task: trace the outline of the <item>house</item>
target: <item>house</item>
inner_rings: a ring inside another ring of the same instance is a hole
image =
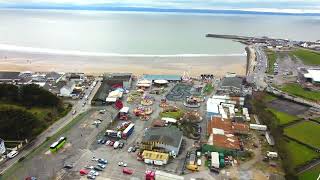
[[[0,138],[0,155],[4,154],[6,150],[4,142],[4,140]]]
[[[225,76],[221,81],[221,84],[219,88],[218,87],[218,92],[220,93],[236,95],[238,96],[242,95],[242,87],[243,79],[242,77],[227,75],[229,76]]]
[[[71,81],[69,82],[64,86],[60,89],[60,96],[67,97],[71,97],[72,95],[73,90],[74,92],[75,86],[75,82]]]
[[[168,153],[164,153],[156,152],[152,151],[144,150],[142,154],[143,159],[146,164],[163,165],[167,164],[169,159],[169,155]]]
[[[21,77],[19,76],[20,74],[20,72],[13,72],[1,71],[0,74],[0,83],[15,83],[21,80]]]
[[[145,150],[155,151],[162,152],[166,152],[175,157],[179,152],[181,146],[183,134],[179,129],[172,127],[152,127],[148,129],[147,129],[143,137],[141,142],[142,144],[142,148]]]

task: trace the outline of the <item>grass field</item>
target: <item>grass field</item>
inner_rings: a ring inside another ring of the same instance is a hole
[[[320,171],[320,165],[317,166],[303,173],[298,176],[299,180],[315,180],[319,177]]]
[[[298,49],[293,51],[290,53],[290,55],[298,57],[304,64],[309,65],[320,65],[320,53],[315,52],[313,51],[302,49]]]
[[[305,146],[299,144],[293,141],[288,141],[290,142],[285,142],[284,146],[286,150],[288,159],[292,164],[292,168],[294,168],[307,162],[315,158],[319,157],[319,155],[314,151]]]
[[[210,95],[214,89],[211,83],[210,83],[206,84],[206,85],[203,90],[204,93],[208,95]]]
[[[317,121],[320,122],[320,117],[318,118],[313,119]]]
[[[274,114],[279,121],[279,124],[282,125],[292,122],[299,119],[298,118],[298,117],[293,115],[287,114],[288,113],[278,111],[272,108],[267,108],[267,110],[268,110]]]
[[[305,121],[292,126],[288,127],[284,129],[284,134],[299,141],[312,146],[319,148],[320,146],[320,142],[318,138],[319,138],[320,126],[319,124],[311,121]]]
[[[287,84],[281,88],[281,90],[290,94],[307,99],[313,101],[320,101],[320,92],[318,91],[310,91],[305,89],[298,84],[294,83],[290,83],[292,84]]]
[[[267,93],[266,94],[263,98],[263,101],[267,103],[268,102],[270,102],[277,99],[277,97],[271,94]]]
[[[179,110],[175,112],[162,112],[160,113],[160,117],[164,117],[173,118],[179,120],[181,117],[182,119],[183,113],[183,111]]]
[[[268,60],[268,66],[267,73],[269,74],[273,74],[274,72],[274,64],[276,61],[276,59],[277,57],[275,52],[270,50],[267,50],[266,53]]]

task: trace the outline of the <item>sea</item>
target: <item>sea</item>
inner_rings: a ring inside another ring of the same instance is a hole
[[[115,55],[124,56],[130,55],[133,56],[245,56],[244,45],[230,40],[209,38],[205,37],[207,33],[240,35],[247,36],[264,36],[296,40],[303,40],[314,41],[320,39],[320,16],[278,15],[240,14],[209,14],[162,12],[119,12],[84,10],[41,10],[1,9],[0,14],[0,50],[2,50],[64,54],[103,56]]]

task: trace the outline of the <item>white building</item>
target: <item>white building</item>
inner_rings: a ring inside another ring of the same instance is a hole
[[[72,81],[68,83],[60,89],[60,96],[67,97],[71,97],[73,91],[75,87],[75,83]]]
[[[309,69],[308,68],[307,73],[304,74],[304,78],[308,79],[313,83],[320,83],[320,69]]]
[[[4,142],[5,141],[0,138],[0,155],[4,154],[6,150]]]

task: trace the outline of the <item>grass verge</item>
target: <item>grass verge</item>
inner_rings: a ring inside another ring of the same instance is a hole
[[[298,176],[299,180],[314,180],[312,179],[316,180],[320,175],[320,165],[319,165],[317,166],[316,166],[313,168],[303,173]]]
[[[275,115],[278,120],[280,125],[282,125],[298,120],[298,117],[293,115],[288,114],[284,112],[277,111],[276,109],[271,108],[267,108],[267,110],[271,112]]]
[[[274,64],[276,61],[276,59],[277,57],[275,52],[270,50],[267,50],[266,53],[268,61],[268,66],[267,73],[269,74],[273,74],[274,72]]]
[[[312,91],[304,89],[303,87],[298,84],[294,83],[290,83],[292,84],[287,84],[282,87],[281,90],[290,94],[307,99],[313,101],[320,101],[320,92],[318,91]]]
[[[299,58],[304,64],[309,65],[320,65],[320,53],[313,51],[300,48],[295,50],[290,53],[291,56],[295,56]]]

